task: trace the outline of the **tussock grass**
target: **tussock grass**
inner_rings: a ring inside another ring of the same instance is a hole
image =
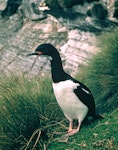
[[[90,150],[98,149],[103,150],[110,149],[117,150],[117,123],[118,110],[114,110],[112,113],[107,113],[105,119],[92,123],[88,125],[83,125],[83,127],[79,133],[75,135],[68,138],[63,137],[63,136],[67,130],[67,126],[65,118],[59,108],[53,94],[50,78],[34,78],[36,77],[31,78],[27,78],[22,75],[18,76],[14,75],[10,75],[8,78],[4,76],[0,82],[0,94],[1,92],[0,99],[1,97],[0,106],[0,149],[3,150],[47,150],[73,149],[75,150],[92,149]]]
[[[20,76],[10,75],[10,77],[2,77],[2,79],[0,82],[0,94],[1,92],[0,99],[1,99],[0,104],[0,149],[3,150],[19,149],[22,150],[34,149],[38,148],[40,149],[47,145],[49,140],[51,143],[51,141],[54,135],[55,129],[56,127],[56,131],[57,131],[65,125],[62,124],[63,120],[63,116],[60,110],[54,97],[51,85],[51,82],[49,78],[33,78],[27,79],[25,76],[21,75]],[[62,120],[62,122],[59,121]]]
[[[105,33],[98,37],[97,43],[98,49],[99,47],[100,52],[93,57],[87,67],[81,68],[81,71],[82,73],[78,75],[78,79],[79,77],[84,83],[88,85],[93,93],[94,96],[96,101],[97,107],[100,112],[104,112],[109,111],[117,107],[118,105],[118,63],[117,64],[118,58],[118,28],[113,31],[108,33]]]

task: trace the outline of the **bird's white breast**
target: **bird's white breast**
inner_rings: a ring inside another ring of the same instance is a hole
[[[74,92],[75,89],[77,89],[77,86],[80,86],[79,83],[75,83],[71,80],[65,80],[67,81],[62,81],[58,83],[53,83],[53,87],[54,93],[58,103],[66,116],[67,117],[68,115],[68,118],[76,119],[80,118],[83,119],[86,115],[88,111],[88,107],[81,102]]]

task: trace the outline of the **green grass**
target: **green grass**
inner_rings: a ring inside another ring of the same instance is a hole
[[[83,127],[79,133],[70,137],[69,138],[67,141],[59,142],[60,141],[62,137],[61,137],[56,141],[49,146],[49,150],[84,150],[82,149],[91,150],[117,150],[118,148],[118,131],[117,133],[118,127],[117,128],[118,122],[117,118],[118,114],[118,109],[116,110],[115,110],[111,113],[107,113],[105,117],[106,118],[101,121],[97,121],[89,125],[83,126]]]
[[[10,77],[2,77],[2,79],[0,82],[0,94],[1,92],[0,99],[1,99],[0,104],[0,150],[23,149],[27,148],[26,149],[30,148],[31,149],[34,147],[39,147],[39,149],[43,147],[45,142],[52,138],[53,134],[52,135],[49,133],[53,132],[54,128],[62,128],[62,126],[60,120],[62,119],[62,115],[54,97],[51,85],[51,82],[49,78],[42,79],[38,78],[39,79],[35,78],[28,79],[22,75],[20,76],[11,75]],[[39,136],[40,134],[40,140],[38,140]],[[59,125],[58,123],[59,120]]]
[[[11,75],[9,78],[4,76],[0,82],[1,103],[0,108],[0,149],[3,150],[44,150],[46,146],[50,150],[68,150],[91,149],[89,150],[95,149],[99,149],[103,150],[110,149],[117,150],[117,123],[118,109],[105,114],[105,119],[92,123],[88,125],[84,125],[79,133],[66,139],[63,136],[67,130],[68,125],[68,121],[66,120],[57,104],[57,103],[53,94],[50,78],[30,78],[30,79],[22,75],[20,76]]]
[[[83,124],[81,131],[77,134],[67,138],[64,137],[65,132],[67,131],[68,123],[58,105],[53,94],[52,86],[50,77],[36,77],[28,78],[21,73],[19,76],[11,74],[10,76],[5,76],[1,77],[0,84],[0,150],[46,150],[46,148],[49,150],[84,150],[82,149],[91,150],[118,150],[118,89],[118,65],[117,61],[118,57],[118,28],[116,30],[110,33],[104,34],[98,38],[98,45],[101,51],[93,58],[88,66],[82,69],[82,74],[77,75],[77,78],[84,83],[88,85],[94,95],[98,110],[104,113],[105,118],[103,120],[99,120],[87,125]]]
[[[115,29],[115,30],[111,32],[105,33],[98,37],[97,41],[97,45],[99,49],[99,53],[92,58],[88,66],[86,67],[81,68],[81,72],[78,76],[77,78],[81,79],[91,90],[93,94],[96,101],[96,104],[99,105],[98,110],[102,112],[105,112],[113,109],[117,107],[118,105],[118,63],[117,64],[118,58],[118,28]]]
[[[76,77],[88,86],[91,90],[94,96],[96,104],[97,111],[100,112],[104,113],[105,117],[105,119],[95,122],[92,124],[85,126],[82,128],[80,133],[69,138],[67,143],[63,143],[55,142],[54,143],[50,145],[50,149],[53,150],[80,150],[86,149],[89,150],[107,150],[111,149],[115,150],[118,149],[118,131],[117,133],[118,127],[118,62],[117,64],[118,58],[118,28],[113,31],[108,33],[105,33],[98,37],[97,44],[97,45],[99,49],[99,53],[94,56],[91,60],[88,66],[81,68],[81,73]]]

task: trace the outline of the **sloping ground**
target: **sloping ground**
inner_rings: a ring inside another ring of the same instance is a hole
[[[50,69],[50,64],[47,58],[34,58],[36,57],[27,58],[26,54],[34,50],[36,46],[42,43],[49,42],[53,44],[58,48],[61,53],[65,69],[71,73],[75,73],[78,69],[79,65],[86,65],[88,61],[94,54],[98,52],[95,46],[94,41],[96,40],[96,36],[102,31],[104,31],[104,28],[100,28],[94,27],[94,31],[92,26],[81,20],[81,23],[76,19],[69,22],[55,16],[57,18],[50,16],[46,19],[41,21],[33,22],[29,20],[23,20],[17,13],[8,20],[4,20],[0,19],[0,70],[2,74],[12,72],[21,71],[24,73],[32,75],[49,73]],[[1,122],[1,142],[0,146],[3,146],[5,150],[10,148],[4,143],[6,142],[10,145],[14,146],[20,144],[24,146],[23,144],[27,142],[29,143],[30,138],[24,141],[25,135],[21,133],[21,126],[26,135],[33,136],[33,132],[37,131],[37,126],[39,122],[36,123],[34,115],[31,110],[35,111],[39,113],[39,107],[41,103],[38,99],[43,99],[43,105],[42,109],[46,108],[47,116],[49,114],[47,110],[47,105],[45,105],[44,100],[49,102],[53,96],[48,86],[50,86],[46,80],[45,84],[37,84],[39,80],[37,81],[34,77],[34,81],[27,81],[31,83],[26,86],[23,85],[27,83],[24,79],[23,81],[18,77],[12,81],[12,78],[9,85],[6,84],[7,78],[3,78],[5,82],[1,88],[4,99],[3,99],[1,107],[3,110]],[[43,145],[46,150],[45,145],[49,145],[49,149],[53,150],[68,149],[92,149],[90,150],[100,149],[104,150],[109,149],[118,150],[117,129],[117,117],[118,111],[116,109],[110,113],[107,113],[105,118],[101,121],[96,122],[82,128],[81,132],[73,136],[68,139],[62,140],[58,138],[59,136],[49,130],[46,123],[46,132],[44,135],[49,133],[49,138],[47,142],[45,138]],[[3,127],[6,127],[7,133],[6,131],[7,136],[4,136]],[[43,128],[44,126],[44,121],[48,119],[41,116],[43,120]],[[39,88],[45,93],[40,95]],[[42,137],[37,137],[40,143]],[[32,129],[33,126],[32,132],[29,132],[28,128]],[[56,116],[56,112],[50,111]],[[38,98],[37,102],[35,95],[35,93]],[[113,28],[107,28],[107,30],[111,30]],[[59,118],[61,112],[57,111],[59,114]],[[29,106],[31,101],[31,107],[26,107]],[[14,113],[18,112],[18,116]],[[50,104],[48,107],[51,110]],[[96,34],[94,33],[96,30],[97,34]],[[11,96],[9,92],[12,92]],[[36,116],[39,118],[39,114]],[[14,136],[13,132],[14,130],[15,136]],[[12,140],[15,143],[11,143]],[[47,91],[43,89],[48,89]],[[26,119],[29,117],[31,119]],[[61,128],[59,130],[61,133]],[[15,104],[11,102],[15,102]]]

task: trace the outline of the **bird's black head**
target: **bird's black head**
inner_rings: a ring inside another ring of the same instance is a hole
[[[58,54],[58,52],[56,48],[52,45],[48,43],[46,44],[42,44],[38,46],[35,50],[35,52],[29,54],[26,56],[37,55],[45,55],[53,57],[55,54]]]

